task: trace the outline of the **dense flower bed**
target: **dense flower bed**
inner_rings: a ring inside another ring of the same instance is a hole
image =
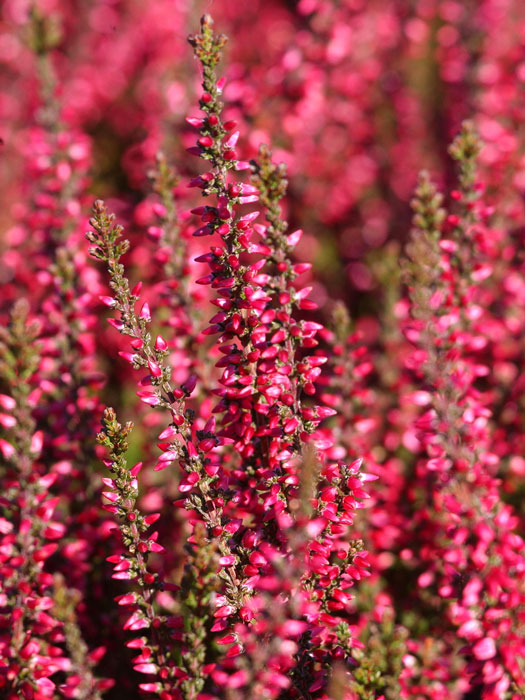
[[[218,29],[187,0],[5,1],[0,11],[0,113],[2,117],[0,316],[0,695],[10,700],[156,698],[163,700],[518,700],[525,696],[524,400],[525,262],[523,256],[525,9],[519,0],[366,0],[233,3],[217,0],[213,8]]]

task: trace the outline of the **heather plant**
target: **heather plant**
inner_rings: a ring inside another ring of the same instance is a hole
[[[1,472],[3,493],[2,500],[2,671],[0,682],[6,697],[49,698],[59,692],[63,697],[100,698],[102,691],[113,683],[97,679],[92,670],[105,650],[89,650],[82,637],[70,602],[77,594],[75,590],[69,590],[50,562],[66,532],[66,528],[57,511],[64,504],[62,499],[51,492],[59,474],[45,470],[43,450],[44,433],[37,429],[34,415],[42,396],[38,378],[42,363],[42,344],[37,342],[41,329],[38,322],[28,319],[28,303],[22,300],[13,307],[10,325],[2,331],[0,370],[3,390],[1,407],[10,413],[4,416],[3,425],[5,434],[0,443],[5,464]],[[62,676],[61,683],[56,682],[56,673]]]
[[[0,9],[0,109],[6,168],[2,181],[0,392],[0,696],[8,698],[88,698],[382,700],[388,699],[517,700],[525,695],[525,568],[523,535],[523,403],[522,106],[524,12],[517,0],[381,2],[255,1],[242,8],[217,0],[213,12],[233,41],[216,32],[205,14],[198,34],[193,3],[80,2],[7,0]],[[224,53],[229,58],[226,78],[217,72]]]
[[[482,284],[493,273],[490,261],[484,261],[484,237],[488,232],[481,222],[486,213],[476,175],[476,160],[479,150],[479,141],[470,123],[466,123],[449,150],[459,165],[459,189],[453,193],[460,206],[458,215],[448,214],[448,238],[440,237],[445,213],[440,207],[440,197],[427,179],[422,180],[414,205],[416,213],[413,243],[408,252],[416,266],[410,279],[410,298],[415,322],[411,329],[411,338],[422,351],[421,361],[423,373],[430,389],[426,424],[420,437],[429,459],[418,466],[426,471],[425,480],[440,478],[431,490],[436,504],[423,515],[431,520],[446,514],[443,524],[434,534],[442,555],[437,557],[432,545],[425,553],[431,563],[419,576],[421,588],[437,585],[437,592],[444,599],[451,598],[450,618],[467,644],[462,650],[472,658],[466,671],[475,675],[473,683],[482,685],[484,698],[499,697],[508,690],[523,692],[523,670],[514,661],[523,642],[521,613],[523,602],[523,540],[512,531],[516,521],[509,507],[501,504],[495,474],[498,458],[491,452],[490,413],[476,384],[490,370],[477,360],[476,351],[486,344],[474,322],[482,317]],[[501,597],[511,596],[517,605],[506,609]]]
[[[312,524],[294,516],[303,451],[312,438],[319,460],[330,441],[315,438],[317,425],[334,410],[302,403],[302,397],[315,395],[314,382],[327,358],[321,354],[307,355],[308,349],[317,347],[315,336],[321,324],[295,319],[293,311],[316,308],[307,298],[309,290],[292,286],[295,277],[310,266],[292,264],[288,252],[299,238],[301,232],[285,235],[287,225],[280,217],[279,201],[286,189],[283,168],[274,166],[268,149],[261,149],[260,163],[253,163],[253,184],[229,182],[229,172],[250,168],[236,158],[234,147],[239,135],[232,122],[222,122],[219,95],[225,81],[217,79],[214,69],[226,38],[214,35],[210,17],[202,19],[202,34],[189,38],[203,67],[203,92],[200,104],[206,118],[188,120],[202,133],[192,151],[210,161],[213,169],[193,181],[206,196],[217,195],[217,206],[199,207],[193,211],[206,223],[193,236],[221,235],[223,247],[215,246],[198,260],[208,264],[212,273],[196,281],[210,285],[222,295],[212,300],[220,309],[203,334],[220,333],[218,368],[224,368],[216,392],[221,399],[206,422],[200,428],[186,402],[196,387],[197,377],[193,374],[178,388],[171,381],[171,368],[166,362],[166,343],[159,335],[154,342],[147,328],[152,316],[147,303],[135,312],[140,286],[131,291],[120,260],[129,244],[119,240],[122,230],[98,201],[89,237],[92,255],[108,264],[113,295],[103,300],[121,315],[110,324],[130,338],[133,352],[124,354],[135,368],[145,367],[149,372],[138,393],[143,402],[166,411],[172,422],[160,435],[162,452],[155,469],[163,470],[177,461],[184,472],[178,488],[185,497],[176,504],[197,515],[191,527],[204,526],[206,537],[198,540],[202,547],[216,547],[217,580],[207,577],[215,596],[203,592],[212,608],[208,633],[222,632],[216,644],[228,647],[222,658],[211,650],[211,681],[233,688],[256,688],[261,697],[276,697],[292,684],[291,694],[313,693],[323,688],[331,657],[351,660],[352,631],[343,614],[351,598],[345,591],[367,573],[366,553],[359,541],[344,541],[355,510],[366,495],[360,484],[359,461],[351,465],[321,461],[313,501]],[[128,473],[121,460],[129,425],[122,429],[108,410],[100,442],[111,450],[109,467],[118,478],[106,480],[113,491],[104,493],[111,505],[104,506],[132,523],[121,527],[124,545],[133,548],[132,560],[113,557],[119,577],[154,584],[137,552],[163,551],[155,533],[140,542],[134,534],[159,515],[140,517],[134,509],[140,464]],[[189,652],[182,634],[181,664],[176,668],[174,651],[169,649],[171,634],[149,604],[154,594],[150,589],[136,597],[124,596],[118,601],[138,607],[125,624],[131,630],[148,628],[153,636],[134,669],[159,678],[142,686],[146,691],[195,693],[206,687],[207,674],[194,663],[186,665]],[[273,599],[297,598],[293,606],[271,611],[259,634],[273,638],[273,649],[260,659],[252,629],[265,614],[269,589]],[[293,585],[272,562],[282,557],[305,569]],[[267,226],[253,224],[259,212],[237,215],[235,207],[259,201],[266,207]],[[241,263],[243,253],[265,255],[247,266]],[[226,413],[222,430],[217,430],[213,413]],[[286,531],[298,529],[300,522],[307,533],[290,537]],[[167,650],[156,640],[157,633],[167,642]],[[245,651],[254,662],[245,669]],[[263,242],[250,242],[255,233]],[[193,567],[199,558],[197,551],[192,557]],[[257,596],[259,585],[267,596]]]

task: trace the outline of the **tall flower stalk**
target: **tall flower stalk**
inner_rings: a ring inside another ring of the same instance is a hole
[[[97,679],[92,672],[100,653],[90,654],[77,627],[74,640],[69,632],[73,629],[63,620],[54,597],[54,581],[52,559],[66,530],[58,512],[60,499],[50,491],[58,475],[46,471],[42,461],[43,433],[37,429],[34,413],[43,392],[39,381],[42,359],[42,345],[37,340],[41,332],[39,323],[30,319],[27,301],[21,300],[13,308],[10,325],[2,330],[0,338],[0,379],[1,385],[0,404],[9,414],[2,415],[4,433],[0,440],[3,463],[0,472],[3,495],[0,503],[2,587],[0,623],[0,686],[6,698],[25,697],[39,700],[55,697],[56,692],[63,692],[64,696],[93,700],[100,700],[102,691],[113,684]]]
[[[480,688],[484,698],[494,700],[523,687],[523,670],[517,661],[523,641],[520,614],[506,607],[509,594],[518,607],[523,604],[525,592],[520,572],[525,565],[522,539],[513,532],[516,521],[509,508],[501,503],[495,471],[497,456],[491,452],[491,412],[483,403],[477,384],[490,370],[476,358],[476,351],[484,346],[476,322],[481,316],[482,284],[492,273],[491,265],[483,262],[483,252],[475,249],[476,242],[483,244],[476,162],[480,146],[471,124],[467,123],[452,145],[451,154],[460,165],[460,189],[453,194],[462,207],[459,215],[446,215],[441,206],[441,197],[426,175],[422,177],[414,202],[415,213],[413,238],[408,251],[412,263],[407,277],[414,321],[407,331],[408,337],[420,348],[422,372],[430,390],[429,405],[421,436],[428,457],[418,466],[432,500],[423,516],[429,519],[423,527],[431,541],[425,542],[425,568],[418,580],[423,590],[433,586],[446,604],[446,611],[466,645],[462,650],[468,656],[473,685]],[[444,223],[450,230],[451,238],[445,237]]]
[[[122,231],[100,201],[96,203],[89,234],[92,255],[107,264],[113,296],[103,297],[104,303],[120,315],[110,323],[130,339],[132,352],[120,353],[137,369],[146,370],[137,393],[143,402],[165,412],[171,422],[159,436],[162,453],[155,468],[160,471],[177,461],[182,469],[180,505],[189,512],[191,556],[181,588],[203,576],[194,568],[211,556],[218,568],[216,577],[204,577],[212,594],[200,598],[210,606],[208,635],[218,632],[217,649],[190,658],[188,607],[182,606],[185,632],[171,634],[181,645],[174,644],[164,658],[178,661],[138,663],[137,670],[156,676],[156,682],[142,684],[143,689],[160,693],[174,689],[191,697],[203,687],[217,693],[217,683],[233,688],[264,688],[265,697],[276,697],[288,686],[293,697],[315,697],[326,686],[332,658],[350,659],[354,642],[348,614],[351,596],[344,592],[369,571],[363,543],[347,539],[354,513],[366,496],[359,461],[349,466],[331,462],[322,455],[331,443],[315,432],[321,420],[336,413],[332,409],[312,404],[317,379],[328,357],[316,349],[322,324],[300,319],[300,312],[317,308],[308,298],[311,289],[298,287],[295,279],[311,265],[292,263],[291,252],[302,232],[286,234],[287,224],[281,217],[279,202],[286,192],[285,167],[273,165],[268,148],[261,149],[258,162],[252,163],[252,184],[239,183],[232,173],[250,168],[250,164],[238,160],[235,148],[239,135],[233,123],[223,120],[220,96],[224,83],[214,73],[225,39],[214,34],[210,17],[203,17],[200,35],[189,37],[203,70],[203,92],[199,103],[206,117],[188,121],[201,131],[194,152],[210,162],[212,169],[192,181],[206,196],[216,196],[216,204],[194,208],[204,225],[193,233],[197,237],[218,235],[223,243],[197,259],[210,267],[210,274],[196,281],[219,291],[213,302],[220,310],[203,333],[220,335],[217,344],[222,356],[216,366],[223,370],[216,392],[220,399],[213,413],[223,413],[221,429],[211,416],[204,425],[185,404],[198,380],[192,376],[178,388],[172,382],[166,342],[148,331],[152,313],[146,303],[136,312],[141,284],[131,290],[120,260],[129,244],[120,240]],[[310,442],[320,458],[319,476],[313,492],[314,522],[297,513],[303,452]],[[265,658],[273,671],[269,676],[262,660],[248,672],[245,661],[254,642],[253,629],[265,621],[278,640]],[[113,478],[106,508],[128,519],[129,496]],[[261,594],[273,579],[272,598],[298,596],[296,607],[273,612],[264,608],[272,604]],[[291,587],[285,582],[284,571],[274,565],[275,557],[283,557],[302,572]],[[254,223],[259,212],[237,213],[238,207],[260,201],[265,209],[267,225]],[[127,474],[114,455],[109,461],[112,472]],[[115,450],[107,422],[102,443]]]

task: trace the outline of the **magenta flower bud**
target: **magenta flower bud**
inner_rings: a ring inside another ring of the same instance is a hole
[[[162,337],[162,336],[158,335],[156,338],[155,345],[155,349],[158,351],[164,351],[166,350],[168,346],[166,342]]]
[[[156,694],[161,693],[162,689],[162,684],[160,683],[141,683],[143,684],[139,684],[139,688],[145,692],[148,693],[152,693]]]
[[[204,122],[204,120],[199,118],[186,117],[185,119],[187,123],[196,128],[199,129],[203,126]]]
[[[344,591],[340,589],[334,589],[331,594],[334,599],[344,605],[348,605],[354,597]]]
[[[311,263],[300,263],[293,265],[292,269],[295,274],[299,275],[311,269],[312,265]]]
[[[234,131],[236,132],[232,133],[224,143],[224,147],[228,149],[234,149],[238,141],[240,135],[240,131]],[[243,188],[244,190],[244,185]]]
[[[0,451],[5,459],[10,459],[15,453],[15,448],[8,442],[2,438],[0,438]]]
[[[224,526],[225,530],[231,534],[233,534],[238,531],[242,524],[242,521],[239,519],[234,519],[230,521]]]
[[[107,511],[114,514],[118,513],[118,507],[114,505],[104,504],[102,504],[102,508]],[[118,578],[115,576],[113,576],[113,578]]]
[[[150,226],[147,230],[148,236],[154,240],[155,241],[159,241],[163,234],[163,231],[161,227],[157,226]]]
[[[172,461],[174,461],[175,460],[171,460],[167,461],[158,461],[156,465],[154,466],[153,471],[158,472],[156,471],[161,471],[167,468]]]
[[[151,321],[151,314],[149,305],[146,301],[143,305],[140,312],[140,318],[147,321]]]
[[[154,394],[150,392],[141,390],[137,392],[137,396],[139,396],[140,400],[145,403],[149,405],[154,406],[159,405],[160,399]]]
[[[33,434],[31,439],[30,450],[34,455],[38,455],[41,453],[43,445],[43,431],[38,431]]]
[[[213,260],[213,256],[211,253],[207,253],[209,254],[201,255],[195,258],[195,262],[204,263],[209,263]]]
[[[287,243],[288,246],[293,247],[297,245],[301,238],[303,234],[303,230],[298,230],[288,235],[286,239]]]
[[[128,593],[115,597],[114,599],[118,604],[119,605],[131,605],[135,603],[136,601],[136,597],[134,593]]]
[[[316,407],[315,412],[318,418],[323,419],[336,415],[337,415],[337,411],[331,408],[323,406],[320,406]]]
[[[212,450],[215,446],[215,439],[213,438],[208,438],[201,440],[198,444],[198,448],[204,452],[208,452]]]
[[[191,375],[181,386],[182,390],[186,393],[184,394],[190,395],[194,390],[196,386],[198,378],[197,375]]]
[[[216,229],[217,233],[222,236],[227,235],[230,231],[230,225],[226,223],[221,223]]]
[[[299,422],[297,418],[295,417],[290,418],[292,419],[287,420],[284,426],[284,433],[286,434],[290,434],[294,432],[297,428],[299,426]]]
[[[225,630],[229,627],[227,619],[218,619],[212,626],[210,629],[211,632],[221,632]]]
[[[22,659],[27,660],[40,652],[40,645],[34,640],[30,640],[27,644],[23,646],[19,653],[19,655]]]
[[[267,564],[267,560],[266,559],[260,552],[256,551],[250,554],[249,559],[252,564],[257,567],[259,567],[263,566]]]
[[[474,645],[472,650],[475,658],[484,661],[492,658],[496,655],[497,651],[495,643],[493,639],[489,637],[485,637],[479,641]]]
[[[166,450],[157,460],[161,463],[170,463],[177,459],[179,455],[177,450]]]
[[[187,186],[189,188],[195,188],[195,187],[203,189],[206,187],[206,183],[204,179],[201,177],[197,177],[192,179],[191,179]]]
[[[204,432],[214,432],[216,427],[216,418],[213,416],[209,418],[204,427]]]
[[[243,647],[239,644],[234,644],[226,653],[226,657],[228,658],[232,658],[237,656],[241,654],[243,650]]]
[[[230,605],[225,605],[220,607],[215,611],[214,616],[216,618],[225,618],[231,616],[235,611],[235,609]]]
[[[158,672],[158,668],[155,664],[151,663],[139,663],[134,666],[134,670],[140,673],[147,674],[155,674]]]
[[[16,418],[13,416],[5,414],[0,414],[0,425],[5,428],[7,429],[12,428],[17,424]]]
[[[195,447],[192,442],[188,442],[186,445],[188,451],[189,457],[193,459],[198,457],[198,453]]]
[[[247,606],[243,606],[239,611],[240,615],[244,622],[249,622],[254,618],[254,614],[252,610],[250,610]]]
[[[140,462],[130,469],[130,474],[135,477],[139,474],[142,468],[143,464],[144,463]]]
[[[150,541],[149,547],[150,551],[160,553],[165,551],[165,548],[161,545],[154,541]]]
[[[154,513],[144,517],[144,522],[148,525],[150,525],[157,521],[160,517],[160,513]]]
[[[340,623],[340,619],[323,612],[319,616],[319,620],[321,623],[330,627],[334,627],[336,625]]]
[[[270,341],[272,343],[281,343],[287,338],[285,330],[281,328],[277,331],[271,336]]]
[[[162,376],[162,371],[158,364],[154,361],[150,359],[148,361],[148,366],[152,376],[157,378],[161,376]]]
[[[104,491],[106,492],[102,492],[102,496],[103,496],[109,501],[112,503],[117,503],[120,499],[120,497],[118,493],[111,491]]]
[[[43,546],[34,551],[32,557],[34,561],[38,563],[43,562],[51,556],[58,548],[58,544],[54,543],[43,545]]]
[[[133,363],[136,359],[138,354],[134,353],[124,352],[118,351],[118,355],[130,363]]]
[[[234,556],[232,555],[226,555],[228,556],[223,556],[219,558],[219,565],[224,567],[226,566],[230,566],[234,564],[236,560]]]
[[[59,539],[63,537],[66,531],[66,526],[62,523],[58,523],[54,522],[56,523],[51,523],[44,528],[43,532],[43,536],[47,539],[53,540],[54,539]]]
[[[170,426],[160,433],[159,438],[160,439],[162,440],[166,439],[170,439],[174,437],[178,434],[178,432],[175,427],[171,426]]]

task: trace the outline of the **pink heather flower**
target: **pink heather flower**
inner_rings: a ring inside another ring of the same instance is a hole
[[[473,649],[473,653],[476,659],[484,661],[493,658],[496,654],[496,647],[493,639],[489,637],[485,637],[474,644]]]
[[[214,74],[225,39],[214,34],[208,17],[191,43],[205,71],[197,105],[191,106],[185,33],[193,4],[171,2],[86,4],[80,13],[58,0],[41,13],[12,0],[2,8],[0,103],[4,157],[2,263],[0,346],[0,568],[0,694],[10,698],[99,697],[114,684],[125,694],[145,693],[165,700],[312,697],[382,697],[517,700],[525,693],[522,628],[524,549],[519,501],[523,472],[523,347],[525,291],[522,237],[525,183],[523,164],[523,66],[519,0],[427,3],[335,3],[324,0],[245,4],[242,14],[216,0],[214,12],[235,43],[230,79]],[[115,222],[97,207],[94,252],[110,269],[111,287],[88,260],[82,239],[88,194],[102,182],[133,243],[128,253]],[[93,440],[108,396],[138,425],[126,460],[125,435],[104,424],[101,446]],[[23,296],[38,327],[37,343],[22,333],[12,346],[10,308]],[[471,116],[484,147],[467,124],[451,148],[458,181],[445,156],[445,137]],[[287,174],[258,143],[273,140],[290,166],[290,194],[284,201]],[[114,606],[100,569],[104,558],[113,566]],[[94,676],[105,646],[109,650],[106,681]],[[443,200],[426,176],[416,185],[421,166],[445,188]],[[425,69],[414,83],[413,66],[432,67],[432,90]],[[362,457],[369,476],[352,462]],[[101,303],[112,318],[103,324]],[[129,665],[124,646],[134,650]]]

